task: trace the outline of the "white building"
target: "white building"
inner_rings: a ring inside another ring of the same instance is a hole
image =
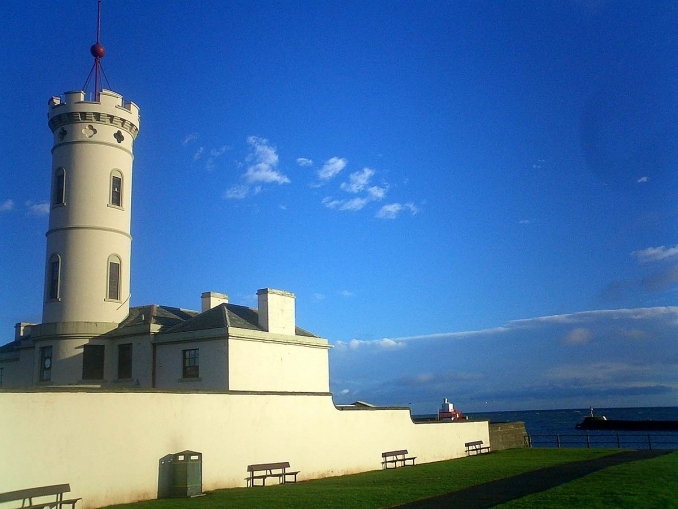
[[[258,310],[228,303],[228,296],[212,292],[203,293],[201,313],[156,305],[129,309],[133,143],[139,131],[139,108],[112,91],[102,90],[92,102],[85,99],[85,91],[72,92],[49,100],[48,123],[53,133],[51,206],[46,254],[42,324],[17,323],[14,342],[0,348],[2,387],[85,385],[106,387],[126,385],[141,388],[202,390],[252,390],[318,392],[329,392],[328,342],[296,326],[294,294],[266,288],[258,291]]]

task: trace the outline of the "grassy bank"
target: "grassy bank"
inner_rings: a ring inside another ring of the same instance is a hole
[[[199,498],[160,500],[113,506],[117,509],[214,509],[226,507],[233,508],[374,508],[387,507],[458,490],[471,486],[558,464],[595,458],[619,451],[600,449],[517,449],[468,458],[385,471],[378,471],[256,489],[242,488],[215,491]],[[610,468],[539,494],[535,494],[500,506],[510,508],[545,507],[619,507],[678,507],[678,452],[646,461],[625,464]]]

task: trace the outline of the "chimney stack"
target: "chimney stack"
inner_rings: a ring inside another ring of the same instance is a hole
[[[295,295],[289,292],[267,288],[257,290],[258,302],[258,306],[259,326],[268,332],[278,334],[295,335]]]
[[[228,303],[228,295],[216,292],[204,292],[201,296],[201,311],[204,312],[217,306],[221,304]]]

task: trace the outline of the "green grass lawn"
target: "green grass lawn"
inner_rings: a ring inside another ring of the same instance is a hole
[[[608,468],[552,489],[497,506],[503,509],[551,508],[624,509],[652,508],[661,509],[678,508],[678,451],[672,454],[645,461],[632,462]]]
[[[377,471],[262,488],[236,488],[211,492],[204,496],[190,499],[169,499],[114,506],[118,509],[157,509],[276,508],[381,508],[442,494],[490,481],[567,462],[591,459],[619,451],[606,449],[517,449],[484,455],[385,471]],[[528,496],[500,506],[506,508],[603,507],[607,508],[640,507],[678,507],[678,451],[668,455],[646,461],[624,464],[604,470],[545,492]]]

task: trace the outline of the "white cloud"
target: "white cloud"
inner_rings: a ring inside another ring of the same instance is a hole
[[[395,219],[403,210],[409,210],[413,216],[418,212],[418,208],[414,204],[410,203],[403,204],[397,203],[394,203],[382,206],[378,212],[376,213],[376,217],[382,219]]]
[[[544,323],[574,324],[587,323],[603,319],[610,320],[636,320],[653,319],[663,315],[678,320],[678,307],[668,306],[666,307],[638,308],[626,309],[584,311],[576,313],[546,316],[535,318],[514,320],[509,322],[507,326],[512,327],[526,328],[538,326]]]
[[[5,211],[9,211],[14,209],[14,205],[15,205],[14,201],[10,199],[8,199],[1,203],[0,204],[0,212]]]
[[[341,200],[333,199],[329,197],[325,197],[322,201],[322,204],[331,209],[335,209],[343,211],[356,211],[360,210],[366,206],[372,199],[368,197],[358,197],[348,200]]]
[[[230,148],[227,146],[222,146],[217,149],[211,149],[205,166],[208,171],[212,171],[215,166],[215,161],[226,153]],[[202,155],[202,147],[198,150]],[[195,161],[195,155],[194,158]]]
[[[238,186],[233,186],[224,192],[223,197],[226,199],[243,199],[248,196],[249,192],[249,187],[242,185],[236,185]]]
[[[545,373],[545,377],[549,379],[563,381],[576,381],[590,383],[613,380],[622,378],[635,377],[646,377],[650,378],[655,374],[663,371],[663,367],[653,364],[635,364],[623,362],[617,362],[597,361],[599,362],[584,363],[579,365],[567,364],[550,369]]]
[[[196,151],[193,156],[193,161],[196,161],[201,158],[204,152],[204,147],[200,146]]]
[[[568,333],[565,336],[562,340],[563,343],[569,345],[575,345],[586,344],[592,339],[593,335],[592,331],[586,328],[580,327],[572,330]]]
[[[340,293],[341,296],[346,298],[353,297],[354,294],[351,292],[347,290],[342,290]]]
[[[301,158],[297,158],[296,161],[299,166],[306,167],[311,166],[313,165],[313,161],[309,159],[300,157]]]
[[[365,205],[372,200],[369,198],[365,198],[358,197],[342,202],[342,205],[338,208],[341,210],[345,210],[354,211],[361,210]]]
[[[330,197],[326,197],[322,199],[322,204],[326,206],[327,208],[334,209],[338,208],[342,204],[342,200],[337,200]]]
[[[475,337],[479,338],[490,337],[515,331],[530,329],[539,329],[545,325],[566,325],[589,324],[593,322],[618,322],[623,320],[640,321],[645,320],[652,321],[665,319],[669,323],[678,328],[678,306],[587,311],[569,314],[554,315],[525,319],[510,320],[506,325],[484,329],[458,332],[447,332],[394,338],[394,341],[401,342],[428,340],[457,340]],[[615,329],[620,337],[637,340],[643,331],[634,327],[633,329]]]
[[[249,167],[244,175],[245,180],[250,184],[257,183],[273,183],[284,184],[290,182],[289,178],[277,171],[272,167],[263,163],[259,163]]]
[[[380,210],[377,212],[376,217],[382,219],[395,219],[398,215],[402,209],[402,205],[399,203],[393,203],[386,205],[382,206]]]
[[[365,196],[360,196],[350,199],[334,199],[330,197],[326,197],[321,201],[326,207],[343,211],[357,211],[362,209],[370,202],[383,200],[387,192],[387,187],[372,186],[368,186],[370,179],[375,174],[374,170],[365,167],[363,170],[350,174],[348,182],[343,182],[339,187],[345,191],[354,194],[364,192]]]
[[[277,167],[279,159],[275,149],[266,139],[254,136],[249,136],[247,141],[252,150],[246,160],[251,163],[246,172],[243,176],[247,182],[251,184],[258,183],[272,183],[283,184],[291,182],[285,175],[277,171]]]
[[[367,189],[368,194],[372,200],[377,201],[381,201],[385,196],[388,189],[384,187],[372,186]]]
[[[678,391],[675,375],[678,365],[675,337],[678,330],[678,307],[598,310],[512,321],[501,327],[473,331],[386,338],[372,341],[356,339],[336,343],[330,357],[333,384],[339,389],[360,387],[361,399],[381,405],[413,402],[413,412],[428,413],[439,404],[439,397],[451,394],[457,407],[463,410],[478,411],[488,402],[496,409],[547,408],[575,408],[593,406],[673,405]]]
[[[632,252],[631,256],[637,258],[640,263],[645,263],[666,260],[664,259],[675,257],[678,253],[678,245],[667,248],[663,245],[658,247],[650,247],[645,249]]]
[[[321,293],[315,293],[313,297],[314,297],[314,300],[319,301],[321,301],[325,299],[325,295]]]
[[[318,172],[318,178],[323,181],[327,181],[335,176],[345,168],[347,164],[347,160],[343,158],[336,157],[332,157],[324,163],[322,167]]]
[[[48,202],[43,202],[35,204],[31,202],[26,202],[26,206],[28,207],[28,216],[40,217],[44,216],[49,215],[50,210],[50,206]]]
[[[369,181],[375,172],[371,169],[366,167],[361,171],[354,172],[349,175],[349,182],[345,182],[341,184],[340,188],[345,191],[352,193],[358,193],[362,191],[367,185]]]
[[[186,136],[182,141],[182,145],[185,146],[198,139],[198,137],[199,137],[197,133],[191,133]]]
[[[637,183],[645,183],[649,181],[649,177],[647,176],[646,176],[639,178],[637,181]]]
[[[338,341],[334,344],[335,348],[341,351],[349,350],[353,351],[364,348],[374,348],[382,350],[397,350],[405,347],[405,343],[386,338],[378,340],[365,340],[353,339],[347,342],[342,341]]]

